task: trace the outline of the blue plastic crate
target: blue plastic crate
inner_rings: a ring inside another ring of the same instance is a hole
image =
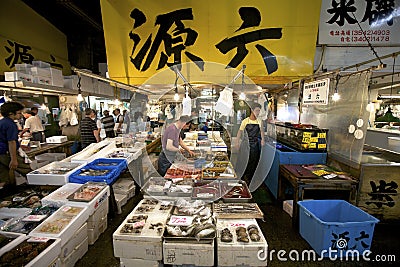
[[[115,168],[116,169],[111,169],[110,172],[103,176],[83,176],[79,175],[82,171],[82,169],[87,169],[89,165],[87,165],[81,169],[76,171],[69,176],[69,182],[72,183],[76,183],[83,184],[87,182],[103,182],[108,184],[109,185],[115,182],[118,178],[120,174],[119,170]],[[92,167],[90,168],[97,169],[101,169],[97,167]]]
[[[104,158],[99,158],[97,159],[96,159],[86,165],[85,168],[102,169],[107,169],[112,170],[116,169],[118,171],[118,175],[120,175],[122,171],[126,169],[127,167],[127,161],[124,159]],[[115,164],[117,165],[106,166],[102,166],[98,164]]]
[[[373,237],[374,227],[379,220],[353,205],[343,200],[307,200],[298,202],[299,208],[299,216],[300,234],[311,246],[315,250],[318,255],[326,257],[332,256],[343,257],[353,251],[358,251],[360,256],[365,251],[370,249]],[[328,251],[331,251],[330,256]]]

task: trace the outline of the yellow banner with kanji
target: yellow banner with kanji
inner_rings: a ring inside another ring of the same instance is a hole
[[[190,71],[185,71],[193,81],[204,80],[204,77],[196,77],[206,72],[210,62],[221,64],[225,70],[231,68],[239,70],[245,65],[245,74],[258,83],[269,83],[286,82],[299,77],[312,74],[313,69],[321,0],[304,0],[300,1],[286,0],[267,1],[263,0],[206,0],[202,1],[184,0],[157,1],[141,0],[101,0],[101,5],[106,46],[109,74],[112,79],[131,84],[141,84],[158,73],[176,64],[193,63]],[[172,80],[175,75],[171,72]],[[164,83],[171,83],[170,79]]]
[[[63,70],[64,75],[70,75],[72,70],[68,61],[67,39],[65,35],[49,22],[42,17],[21,1],[9,0],[2,0],[0,11],[0,71],[2,74],[7,71],[15,71],[15,64],[30,63],[34,60],[38,60],[48,62],[53,66]]]

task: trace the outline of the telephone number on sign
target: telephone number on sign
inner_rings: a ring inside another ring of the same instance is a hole
[[[368,38],[368,41],[377,42],[381,42],[386,41],[384,42],[390,41],[390,37],[388,36],[373,36],[361,37],[357,37],[353,36],[351,39],[352,42],[365,42]]]
[[[361,35],[359,36],[368,35],[376,35],[380,36],[385,35],[390,35],[390,30],[368,30],[364,31],[358,30],[352,30],[352,35],[354,36]]]

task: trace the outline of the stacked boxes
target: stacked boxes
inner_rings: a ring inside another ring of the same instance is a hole
[[[100,204],[97,209],[93,214],[89,216],[89,218],[87,222],[88,227],[87,231],[88,237],[88,241],[89,245],[93,245],[97,240],[102,233],[106,230],[107,226],[107,217],[109,208],[108,199],[108,198]]]
[[[88,236],[87,232],[88,228],[88,224],[84,223],[73,235],[70,239],[61,249],[60,258],[61,266],[69,266],[73,267],[78,260],[84,256],[88,250]]]

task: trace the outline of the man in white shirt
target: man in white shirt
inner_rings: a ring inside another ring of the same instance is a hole
[[[33,141],[37,141],[44,142],[44,128],[42,124],[42,122],[39,116],[32,112],[31,113],[32,116],[26,119],[23,131],[19,134],[22,139],[23,134],[28,131],[31,133]]]

